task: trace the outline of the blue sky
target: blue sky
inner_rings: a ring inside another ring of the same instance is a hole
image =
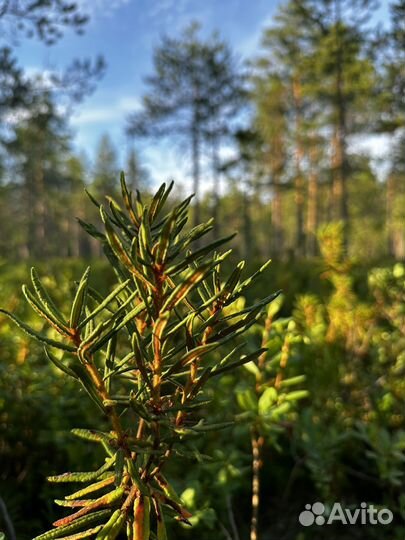
[[[199,20],[206,34],[219,29],[222,37],[227,40],[242,60],[252,55],[257,49],[263,28],[269,25],[281,0],[78,0],[84,10],[92,17],[83,36],[79,36],[69,31],[57,46],[46,47],[34,41],[24,42],[19,47],[18,55],[23,66],[32,71],[60,68],[67,65],[74,57],[95,56],[102,53],[107,62],[107,73],[98,85],[96,92],[77,107],[71,119],[75,149],[84,150],[91,160],[101,133],[109,133],[123,158],[129,143],[124,134],[125,118],[138,107],[145,88],[143,78],[151,72],[152,51],[162,33],[176,33],[193,20]],[[157,181],[166,179],[170,174],[176,176],[176,170],[185,172],[186,156],[181,159],[173,147],[155,144],[140,148],[142,156]]]
[[[209,33],[219,29],[221,34],[232,46],[241,59],[248,57],[256,49],[262,30],[271,20],[279,0],[79,0],[84,10],[90,14],[91,19],[83,36],[79,36],[69,31],[57,46],[47,47],[33,41],[23,42],[19,48],[18,55],[24,67],[33,71],[59,68],[68,64],[73,57],[94,56],[100,53],[105,57],[108,65],[106,75],[99,83],[96,92],[77,107],[71,119],[75,148],[83,150],[92,158],[100,135],[107,131],[124,156],[128,144],[124,132],[125,119],[129,113],[138,107],[145,88],[143,78],[151,72],[152,51],[163,33],[176,33],[193,20],[201,21],[203,32]],[[183,168],[174,150],[155,146],[141,152],[146,162],[157,176],[168,176],[170,167]]]

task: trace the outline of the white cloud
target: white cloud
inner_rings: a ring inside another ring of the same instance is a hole
[[[111,108],[99,107],[87,107],[78,113],[75,113],[71,120],[71,123],[76,126],[81,126],[91,124],[96,124],[105,122],[116,118],[116,111]]]
[[[260,42],[263,35],[263,31],[271,25],[273,21],[273,12],[265,18],[255,30],[254,32],[240,40],[235,43],[235,48],[242,56],[246,58],[250,57],[259,50]]]
[[[175,33],[189,24],[193,20],[198,20],[204,27],[209,19],[212,10],[208,2],[198,2],[190,0],[153,0],[148,6],[146,14],[150,24],[162,31],[169,32],[170,34]]]
[[[74,114],[71,120],[72,125],[77,126],[83,126],[93,124],[99,124],[107,122],[122,122],[127,114],[140,108],[141,104],[140,99],[135,96],[128,96],[120,98],[116,101],[109,102],[98,106],[84,106]]]
[[[135,111],[141,109],[142,105],[141,99],[139,97],[135,96],[129,96],[125,97],[125,96],[119,100],[118,105],[120,109],[124,112],[130,112]]]
[[[87,14],[93,19],[96,17],[109,17],[113,12],[130,3],[131,0],[78,0],[79,7]]]

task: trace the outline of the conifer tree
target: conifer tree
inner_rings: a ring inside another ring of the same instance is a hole
[[[108,135],[104,134],[100,138],[96,152],[96,156],[93,173],[93,179],[92,186],[96,194],[107,193],[116,193],[119,186],[117,180],[117,176],[119,169],[116,149],[112,141]]]
[[[198,35],[199,25],[194,23],[187,27],[179,38],[165,36],[154,52],[154,74],[146,79],[148,90],[143,99],[143,110],[131,115],[128,120],[127,131],[129,135],[139,137],[176,137],[187,144],[191,154],[193,189],[196,198],[194,205],[194,225],[200,222],[200,190],[201,172],[204,142],[208,140],[212,162],[213,174],[217,182],[219,171],[219,149],[221,138],[228,133],[228,120],[235,112],[242,99],[241,79],[229,48],[216,34],[206,41]],[[216,199],[214,209],[219,205]]]

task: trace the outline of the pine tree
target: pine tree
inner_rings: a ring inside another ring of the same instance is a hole
[[[263,52],[256,62],[256,66],[262,73],[262,77],[266,77],[266,71],[270,78],[276,74],[282,81],[285,86],[286,114],[291,150],[294,157],[294,166],[289,173],[291,177],[290,183],[294,190],[295,212],[295,232],[294,251],[299,255],[305,255],[305,198],[306,188],[304,165],[306,154],[305,142],[306,138],[306,122],[308,114],[308,103],[306,97],[308,44],[306,40],[305,28],[300,25],[299,18],[290,3],[281,6],[276,14],[273,25],[266,30],[263,36],[261,46]],[[272,121],[269,116],[268,123]]]
[[[283,212],[282,192],[284,188],[283,181],[286,166],[288,137],[288,123],[287,119],[288,107],[287,91],[283,80],[275,73],[267,73],[263,76],[259,75],[255,78],[255,87],[253,95],[256,106],[256,112],[255,125],[262,141],[262,154],[261,158],[265,175],[272,194],[271,211],[272,228],[271,235],[271,252],[278,255],[282,253],[284,245]]]
[[[154,53],[154,74],[146,79],[149,89],[143,99],[143,111],[134,114],[129,118],[127,131],[131,136],[174,137],[187,141],[192,159],[193,192],[196,198],[194,208],[194,224],[200,222],[200,193],[201,163],[204,141],[208,139],[210,144],[213,174],[217,182],[219,171],[219,150],[220,140],[227,132],[227,120],[233,115],[242,95],[239,80],[230,50],[216,35],[206,41],[198,36],[199,26],[195,23],[185,29],[180,38],[164,37]],[[214,208],[218,205],[217,199]]]
[[[127,155],[125,171],[127,182],[131,190],[135,191],[140,190],[145,188],[147,184],[149,179],[149,175],[147,169],[143,167],[140,161],[139,157],[137,153],[133,147],[131,147]]]
[[[52,246],[46,241],[47,233],[53,226],[51,219],[52,198],[51,193],[56,191],[64,181],[63,162],[69,151],[68,135],[64,119],[59,115],[50,95],[46,93],[37,97],[36,103],[32,107],[30,115],[18,124],[6,146],[13,161],[13,170],[19,180],[22,191],[22,197],[20,202],[23,206],[22,215],[26,217],[23,226],[25,230],[25,255],[31,257],[42,258],[48,254]]]
[[[405,59],[405,27],[404,23],[405,11],[405,4],[404,0],[398,0],[391,5],[391,25],[383,37],[382,44],[382,66],[378,91],[381,98],[380,106],[381,114],[379,115],[377,129],[391,140],[391,150],[389,158],[389,168],[386,180],[386,221],[388,253],[397,259],[405,259],[405,216],[403,211],[405,170],[403,157],[405,118],[405,107],[404,103],[405,85],[404,63]]]
[[[204,130],[204,137],[208,144],[211,162],[212,176],[212,191],[213,203],[212,216],[214,220],[214,228],[213,233],[215,237],[219,237],[221,226],[220,195],[221,192],[220,179],[222,169],[220,155],[221,146],[224,141],[232,142],[232,138],[235,118],[238,118],[246,105],[247,95],[245,88],[245,79],[237,60],[227,43],[220,39],[219,35],[214,34],[209,45],[209,55],[207,61],[207,70],[206,81],[207,121]]]
[[[116,149],[108,135],[104,134],[100,138],[96,152],[96,157],[93,172],[92,185],[94,192],[98,194],[107,192],[112,194],[116,193],[119,186],[117,180],[117,176],[119,169]]]
[[[38,82],[28,76],[18,64],[15,51],[20,40],[26,38],[33,38],[49,46],[53,45],[62,38],[66,28],[75,30],[78,34],[82,34],[89,18],[78,4],[69,0],[39,0],[34,2],[5,0],[0,3],[0,118],[9,125],[6,113],[23,108],[29,109],[38,89]],[[70,105],[82,99],[87,94],[93,91],[95,83],[104,73],[105,65],[103,58],[99,56],[94,62],[88,59],[75,59],[67,69],[61,73],[54,71],[51,75],[54,90],[69,97]],[[14,36],[12,41],[9,36]]]
[[[374,95],[375,79],[374,66],[366,53],[367,37],[364,25],[369,21],[369,17],[375,8],[375,2],[371,0],[296,0],[293,4],[296,12],[301,18],[301,24],[305,28],[313,50],[313,60],[310,65],[313,71],[308,74],[313,79],[313,95],[322,105],[324,125],[332,128],[331,148],[332,152],[332,187],[333,217],[342,221],[345,225],[345,244],[347,244],[349,208],[347,184],[350,172],[347,149],[348,137],[363,130],[369,120],[372,109],[370,105]]]

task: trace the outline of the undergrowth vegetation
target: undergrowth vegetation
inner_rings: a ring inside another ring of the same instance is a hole
[[[38,268],[26,297],[37,311],[48,311],[45,322],[17,295],[17,284],[28,279],[26,267],[1,268],[1,305],[36,333],[40,343],[18,330],[7,317],[0,318],[1,352],[0,374],[1,496],[8,515],[0,514],[0,527],[11,540],[10,522],[18,539],[31,539],[52,520],[57,527],[39,538],[62,538],[90,528],[89,538],[147,538],[149,509],[151,526],[150,537],[207,540],[214,538],[243,539],[254,529],[261,538],[312,539],[314,530],[300,528],[297,517],[306,503],[321,499],[326,505],[338,500],[350,507],[364,501],[391,508],[396,519],[389,528],[352,527],[344,533],[336,526],[316,530],[319,538],[403,538],[405,517],[404,472],[405,267],[402,263],[365,270],[344,256],[341,225],[333,224],[318,231],[322,257],[312,262],[319,278],[299,277],[308,287],[291,298],[285,285],[286,273],[270,267],[249,290],[240,265],[223,261],[226,271],[219,274],[221,241],[209,249],[199,246],[187,253],[192,238],[209,229],[210,223],[181,237],[179,228],[186,215],[186,204],[150,219],[166,191],[162,191],[146,205],[135,202],[135,221],[129,221],[113,202],[102,211],[106,233],[86,227],[103,242],[111,265],[98,263],[74,285],[74,279],[83,273],[83,263],[54,263],[52,268]],[[169,278],[160,282],[155,266],[164,262]],[[61,518],[53,498],[73,513]],[[80,481],[66,496],[65,481]],[[281,282],[287,294],[274,297]],[[87,442],[76,441],[69,433],[71,429]],[[48,486],[45,476],[57,483]]]

